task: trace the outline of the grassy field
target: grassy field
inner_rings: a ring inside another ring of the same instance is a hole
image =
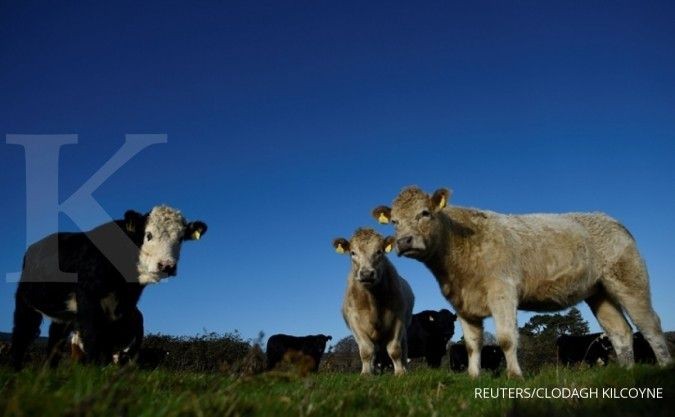
[[[466,374],[455,374],[437,370],[419,370],[400,378],[389,374],[371,377],[340,373],[320,373],[303,378],[289,373],[268,373],[252,377],[238,378],[212,373],[197,374],[157,370],[153,371],[111,367],[103,369],[80,366],[65,366],[55,370],[30,368],[16,374],[7,368],[0,368],[0,410],[4,416],[131,416],[135,417],[192,416],[355,416],[533,416],[542,417],[565,416],[672,416],[675,411],[675,368],[661,369],[651,366],[637,366],[630,371],[615,367],[578,370],[548,368],[521,381],[514,381],[488,375],[472,381]],[[478,399],[474,398],[475,388],[496,388],[500,387],[562,388],[605,387],[636,387],[663,388],[663,399]]]

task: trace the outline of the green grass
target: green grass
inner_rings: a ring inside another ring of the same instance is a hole
[[[465,374],[455,374],[437,370],[419,370],[400,377],[389,375],[362,377],[356,374],[320,373],[303,378],[290,374],[272,373],[246,378],[236,378],[219,374],[203,374],[162,371],[143,371],[131,368],[99,368],[75,366],[49,370],[32,367],[16,374],[7,368],[0,368],[0,411],[5,416],[131,416],[135,417],[204,416],[388,416],[491,416],[495,415],[548,417],[561,416],[670,416],[675,414],[675,368],[660,369],[652,366],[639,366],[629,371],[615,366],[592,369],[558,369],[553,367],[519,381],[487,375],[473,381]],[[663,387],[663,399],[563,399],[474,399],[474,389],[491,387],[570,387],[652,387]]]

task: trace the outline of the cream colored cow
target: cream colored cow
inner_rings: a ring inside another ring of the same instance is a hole
[[[411,320],[414,301],[412,290],[406,281],[398,273],[385,254],[391,250],[393,243],[393,237],[384,238],[371,229],[358,229],[349,241],[343,238],[338,238],[333,241],[334,247],[338,253],[351,255],[351,269],[348,276],[348,283],[342,309],[344,319],[356,339],[362,363],[362,374],[372,374],[373,364],[376,352],[385,348],[394,365],[394,370],[397,375],[404,374],[407,361],[407,351],[406,332]]]
[[[396,229],[397,254],[422,261],[434,275],[444,296],[455,308],[459,316],[469,354],[469,373],[476,377],[479,373],[484,318],[492,316],[495,321],[498,342],[505,353],[509,376],[521,376],[521,370],[517,358],[517,332],[516,313],[518,309],[534,311],[556,311],[586,301],[611,341],[620,363],[629,367],[633,364],[632,331],[624,315],[625,311],[650,344],[660,365],[670,364],[671,360],[658,317],[652,308],[646,267],[638,251],[635,240],[623,225],[605,214],[591,213],[506,215],[488,211],[446,205],[450,196],[448,189],[439,189],[431,196],[416,187],[404,188],[395,199],[392,208],[381,206],[373,210],[372,215],[382,223],[392,222]]]

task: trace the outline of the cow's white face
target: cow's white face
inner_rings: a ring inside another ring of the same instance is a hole
[[[394,237],[383,237],[371,229],[359,228],[348,242],[345,238],[337,238],[333,241],[333,245],[336,251],[341,254],[346,253],[350,254],[352,263],[352,277],[359,283],[368,288],[377,285],[381,280],[383,275],[386,270],[386,255],[393,247]]]
[[[199,221],[188,223],[179,211],[167,206],[156,206],[146,215],[140,252],[137,266],[140,284],[156,283],[163,278],[176,275],[182,241],[199,239],[206,231],[207,225]],[[125,217],[129,225],[128,213]]]
[[[442,228],[438,214],[445,207],[450,196],[449,189],[439,189],[432,195],[427,194],[417,187],[408,187],[403,190],[395,200],[392,208],[385,206],[379,206],[372,211],[373,217],[381,223],[392,223],[396,230],[396,245],[399,256],[404,256],[420,260],[428,259],[438,245],[441,235]]]

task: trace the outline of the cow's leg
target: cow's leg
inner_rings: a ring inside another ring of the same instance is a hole
[[[495,322],[497,341],[503,352],[506,360],[507,372],[507,377],[522,377],[522,372],[519,365],[517,355],[518,336],[517,319],[517,295],[513,289],[505,288],[499,291],[491,293],[488,297],[488,305]]]
[[[669,352],[661,326],[660,319],[654,311],[651,305],[648,293],[646,296],[637,294],[626,294],[620,301],[633,322],[638,329],[649,343],[653,350],[660,366],[666,366],[673,361]]]
[[[111,341],[115,348],[120,350],[113,354],[113,362],[120,364],[125,364],[136,359],[138,355],[142,343],[144,330],[143,325],[143,316],[136,307],[119,320],[110,324],[111,333],[115,339]]]
[[[445,354],[445,352],[438,352],[434,350],[426,353],[425,357],[427,365],[432,368],[439,368],[441,364],[442,358]]]
[[[132,314],[133,318],[130,323],[131,329],[130,333],[132,337],[131,340],[123,351],[129,360],[136,360],[138,357],[140,351],[144,336],[143,317],[139,310],[135,309]],[[317,368],[318,366],[318,360],[317,362]]]
[[[13,367],[18,370],[22,367],[25,354],[28,347],[32,342],[40,333],[40,325],[42,321],[42,315],[26,304],[22,297],[17,295],[14,316],[14,323],[11,341],[11,362]]]
[[[64,323],[52,321],[49,328],[49,335],[47,347],[47,351],[50,367],[55,368],[58,364],[61,358],[62,349],[67,337],[71,331],[72,327],[70,323]]]
[[[666,366],[672,362],[661,326],[660,319],[652,308],[648,276],[645,264],[635,248],[629,248],[626,253],[611,269],[607,278],[603,282],[609,294],[615,298],[624,309],[634,324],[641,332],[652,348],[660,366]]]
[[[481,320],[471,321],[464,318],[460,315],[458,318],[462,327],[468,356],[468,372],[471,377],[478,377],[480,373],[480,358],[483,341],[483,321]]]
[[[362,363],[362,367],[361,374],[364,375],[373,373],[373,364],[375,353],[375,346],[373,342],[366,338],[357,338],[357,341],[359,349],[359,353]]]
[[[400,375],[406,373],[405,363],[407,359],[406,338],[406,330],[404,325],[400,322],[396,324],[392,338],[386,345],[387,352],[393,363],[395,375]]]
[[[609,338],[616,353],[618,362],[624,366],[631,367],[634,361],[633,356],[633,351],[632,330],[620,308],[604,291],[602,291],[586,299],[586,302],[597,319],[600,325]]]
[[[85,363],[92,362],[100,364],[106,364],[110,362],[112,358],[111,333],[109,326],[99,301],[86,296],[78,297],[78,305],[77,318],[79,326],[79,330],[85,353],[83,360]]]

